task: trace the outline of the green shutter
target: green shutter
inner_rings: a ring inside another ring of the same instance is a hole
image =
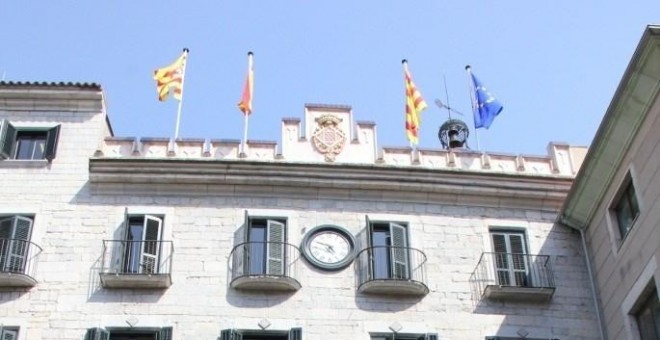
[[[13,233],[13,217],[0,220],[0,271],[4,271],[6,270],[5,266],[7,262],[10,244]]]
[[[409,269],[408,247],[406,235],[406,229],[404,226],[394,223],[390,223],[391,251],[392,278],[399,279],[409,279]]]
[[[426,340],[438,340],[438,335],[435,333],[427,333],[425,339]]]
[[[85,340],[109,340],[109,332],[101,328],[89,328],[91,329],[87,329],[84,339]]]
[[[158,335],[158,340],[172,340],[173,338],[172,339],[173,328],[171,327],[165,327],[161,329]]]
[[[55,158],[56,152],[59,136],[60,129],[60,125],[58,125],[48,130],[46,140],[46,145],[45,149],[44,158],[50,162]]]
[[[302,328],[294,328],[290,329],[288,337],[288,340],[302,340]]]
[[[12,153],[15,141],[16,141],[16,130],[8,120],[2,120],[0,123],[0,158],[7,159],[13,157]]]
[[[217,339],[220,340],[242,340],[242,335],[239,331],[231,329],[226,329],[221,331],[221,336]]]
[[[27,260],[30,242],[28,242],[30,238],[32,226],[32,220],[28,218],[20,216],[16,216],[12,219],[14,220],[14,225],[12,239],[10,243],[10,250],[8,259],[9,271],[16,272],[22,273],[24,271]]]
[[[1,336],[0,339],[3,340],[16,340],[18,337],[18,331],[14,329],[6,329],[0,328],[0,332]]]
[[[285,238],[285,225],[280,222],[272,220],[268,220],[267,225],[267,264],[266,273],[270,275],[284,275],[285,262],[285,250],[284,246]]]

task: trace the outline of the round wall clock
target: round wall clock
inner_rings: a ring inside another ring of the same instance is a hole
[[[335,225],[322,225],[314,228],[307,232],[302,242],[302,253],[309,263],[318,268],[325,270],[336,270],[344,268],[352,262],[355,256],[355,239],[353,235],[343,228]]]

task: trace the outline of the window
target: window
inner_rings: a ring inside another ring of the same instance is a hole
[[[640,334],[640,340],[660,340],[660,303],[658,297],[657,290],[654,289],[652,292],[644,302],[635,316]]]
[[[0,158],[6,159],[27,160],[33,160],[46,159],[50,161],[55,158],[56,151],[59,135],[60,125],[50,128],[20,128],[14,127],[8,120],[0,120]]]
[[[124,273],[145,274],[160,273],[160,256],[162,245],[161,238],[163,219],[162,217],[151,215],[131,215],[125,214],[125,234],[123,242],[124,246],[123,269]]]
[[[397,335],[389,334],[371,334],[371,340],[429,340],[438,340],[438,335],[434,333],[428,333],[426,334],[395,334]]]
[[[640,212],[635,190],[632,180],[629,175],[623,186],[614,204],[611,208],[612,213],[616,217],[616,221],[620,232],[621,239],[624,239],[628,233],[632,228],[633,224]]]
[[[163,327],[165,328],[133,329],[126,329],[120,328],[108,330],[101,328],[94,328],[88,329],[83,340],[172,340],[172,327]]]
[[[497,284],[503,286],[528,286],[531,284],[528,280],[527,270],[527,252],[524,233],[511,231],[494,231],[490,231],[493,247],[493,261],[495,268],[497,280]]]
[[[235,243],[238,251],[233,256],[235,276],[250,275],[273,275],[280,276],[286,274],[286,259],[287,253],[285,245],[287,241],[286,236],[286,219],[250,217],[246,215],[246,226],[237,230],[235,234]]]
[[[221,331],[221,335],[217,340],[302,340],[302,328],[292,328],[288,331],[263,331],[241,330],[226,329]]]
[[[24,273],[28,261],[28,257],[33,220],[24,216],[5,216],[0,218],[0,272],[7,272]]]
[[[371,264],[373,279],[406,279],[410,278],[409,262],[409,253],[407,231],[406,225],[400,223],[390,222],[372,222],[368,221],[369,229],[369,244],[372,249]]]
[[[14,340],[18,339],[18,334],[19,328],[17,327],[1,327],[0,325],[0,340]]]

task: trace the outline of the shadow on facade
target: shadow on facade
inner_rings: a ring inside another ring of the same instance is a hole
[[[256,292],[258,291],[250,292],[245,292],[234,289],[227,289],[226,294],[226,301],[232,306],[240,308],[269,308],[283,303],[290,299],[296,292]]]

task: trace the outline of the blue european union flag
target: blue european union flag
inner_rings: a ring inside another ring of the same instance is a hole
[[[494,97],[478,79],[470,72],[473,81],[476,100],[476,107],[474,110],[474,118],[475,128],[484,128],[488,129],[497,115],[502,111],[503,107],[501,103],[494,98]]]

